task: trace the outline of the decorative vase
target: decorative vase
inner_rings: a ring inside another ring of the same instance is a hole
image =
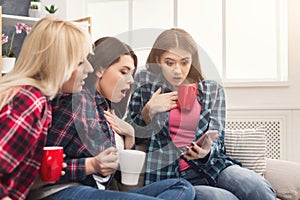
[[[2,57],[2,74],[5,74],[11,71],[14,67],[16,59],[15,57]]]
[[[41,12],[43,11],[36,9],[29,9],[28,12],[28,16],[30,17],[37,18],[41,18],[42,17],[42,13]]]

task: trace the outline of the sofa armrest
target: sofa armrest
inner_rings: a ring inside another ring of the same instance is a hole
[[[283,200],[296,200],[300,199],[300,163],[289,161],[280,160],[272,159],[267,159],[266,162],[267,167],[265,175],[265,177],[270,183],[276,191],[277,195],[277,197]]]

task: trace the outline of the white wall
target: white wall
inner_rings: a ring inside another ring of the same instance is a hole
[[[58,7],[57,13],[56,11],[55,15],[63,19],[66,19],[66,4],[65,0],[42,0],[41,2],[42,4],[43,9],[42,7],[43,11],[44,10],[44,6],[47,6],[48,7],[52,5],[53,3],[57,9]],[[47,14],[46,10],[45,12],[45,16]]]
[[[83,0],[66,0],[66,7],[67,13],[65,17],[69,20],[74,19],[76,19],[87,16],[85,15],[84,14],[84,7]]]
[[[42,0],[43,7],[44,6],[49,6],[52,4],[59,8],[57,12],[56,13],[57,16],[63,19],[68,20],[70,20],[75,19],[86,16],[84,14],[83,0]]]

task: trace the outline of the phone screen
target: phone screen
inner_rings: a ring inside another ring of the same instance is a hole
[[[199,138],[196,142],[197,145],[201,147],[203,144],[203,143],[207,137],[211,139],[212,141],[216,140],[219,136],[219,134],[217,130],[209,130]]]

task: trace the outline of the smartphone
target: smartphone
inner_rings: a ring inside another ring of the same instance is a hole
[[[219,136],[219,134],[218,130],[207,130],[209,131],[205,132],[206,133],[202,135],[196,142],[196,144],[200,147],[202,146],[204,142],[206,137],[211,139],[212,141],[216,140]]]
[[[209,131],[205,132],[206,133],[202,135],[196,142],[196,143],[200,148],[207,140],[207,138],[209,138],[213,141],[217,139],[219,136],[219,131],[217,130],[207,130]],[[184,151],[185,152],[191,147],[190,145],[190,147],[186,147]],[[193,147],[192,146],[191,150],[195,151]]]

